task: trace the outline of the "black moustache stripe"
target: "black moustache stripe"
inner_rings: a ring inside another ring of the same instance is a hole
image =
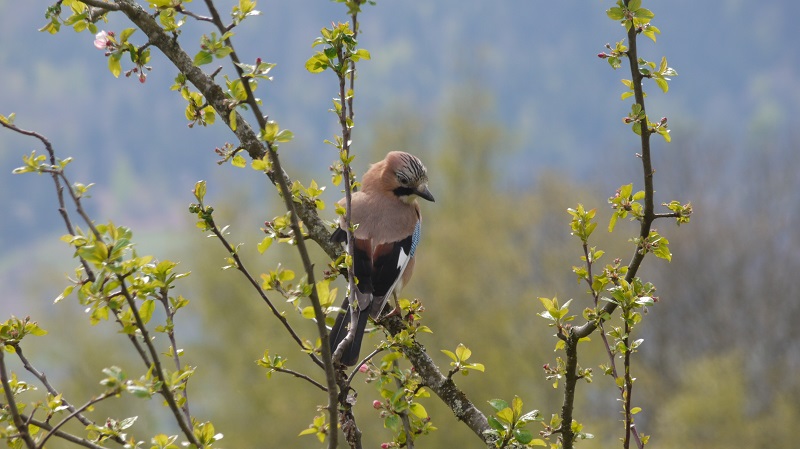
[[[403,196],[407,196],[411,195],[415,193],[414,189],[413,189],[409,187],[398,187],[393,190],[394,194],[399,197]]]

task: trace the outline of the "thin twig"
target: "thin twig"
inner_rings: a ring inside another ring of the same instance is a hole
[[[245,266],[238,253],[223,235],[217,225],[212,220],[211,227],[211,232],[217,237],[234,260],[236,267],[246,278],[269,308],[273,314],[282,324],[292,338],[304,351],[308,349],[302,338],[298,335],[286,318],[271,301],[264,290]],[[320,367],[324,367],[323,362],[311,352],[307,352],[309,356],[314,363]]]
[[[199,21],[203,21],[207,22],[214,23],[214,21],[211,17],[203,16],[200,15],[192,12],[185,9],[181,8],[179,12],[180,12]]]
[[[126,300],[134,318],[138,329],[147,348],[152,358],[153,366],[153,370],[156,376],[161,383],[161,392],[184,435],[190,443],[198,447],[202,447],[194,433],[191,419],[186,419],[176,401],[161,363],[158,352],[154,345],[147,329],[143,321],[136,305],[135,300],[128,290],[124,276],[117,275],[120,285],[120,289]]]
[[[46,389],[52,396],[58,396],[59,392],[51,385],[47,379],[45,374],[37,370],[24,355],[21,346],[18,344],[14,344],[13,347],[24,368],[38,379]],[[94,422],[85,417],[80,413],[75,414],[75,416],[80,422],[86,426],[94,424]],[[77,409],[66,400],[62,398],[62,405],[66,406],[69,411],[73,413],[76,413]],[[123,443],[125,442],[117,441]]]
[[[174,323],[175,311],[170,307],[169,300],[169,289],[166,287],[162,287],[158,296],[159,301],[162,303],[167,317],[167,322],[172,325],[167,327],[167,335],[171,345],[173,361],[177,370],[181,370],[181,363],[174,331]],[[189,409],[188,386],[188,382],[189,378],[188,377],[181,381],[183,385],[183,395],[185,399],[182,403],[181,408],[187,420],[191,422],[191,414]]]
[[[97,397],[91,399],[81,407],[75,410],[60,421],[59,423],[52,427],[39,444],[39,448],[44,448],[45,444],[50,437],[54,435],[56,431],[74,417],[76,417],[93,405],[103,400],[116,395],[120,392],[115,390],[104,393]]]
[[[359,372],[361,367],[379,353],[385,350],[385,348],[379,347],[370,353],[356,365],[350,375],[348,376],[346,384],[348,386],[351,384],[356,374]]]
[[[296,377],[307,381],[323,391],[328,391],[326,387],[310,377],[304,374],[290,369],[284,368],[271,368],[278,372],[289,374]]]
[[[107,449],[88,440],[76,436],[60,430],[55,430],[53,434],[57,437],[78,445],[91,449]],[[53,427],[49,423],[37,420],[32,418],[32,416],[19,415],[27,421],[27,422],[49,432]]]
[[[71,185],[63,173],[63,169],[56,169],[50,172],[55,185],[59,207],[58,211],[61,216],[70,235],[76,235],[72,222],[67,211],[66,204],[63,193],[64,188],[60,178],[62,178],[71,191]],[[44,136],[36,132],[27,130],[20,128],[15,125],[0,121],[0,125],[6,128],[23,135],[36,138],[42,143],[49,155],[51,165],[55,168],[57,162],[54,149],[50,141]],[[81,263],[90,281],[94,282],[95,278],[94,274],[87,262],[81,258]],[[77,203],[76,207],[81,207]]]

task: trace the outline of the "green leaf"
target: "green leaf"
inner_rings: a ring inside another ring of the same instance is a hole
[[[622,9],[622,8],[617,7],[613,7],[606,11],[607,16],[611,19],[614,20],[622,20],[624,17],[624,13]]]
[[[147,299],[141,304],[139,311],[142,320],[146,325],[152,317],[153,313],[155,309],[155,302],[151,299]]]
[[[512,401],[511,407],[515,418],[516,418],[522,415],[522,405],[523,405],[522,401],[519,397],[515,396]]]
[[[471,355],[471,351],[462,344],[459,344],[457,348],[456,349],[455,354],[459,361],[465,361],[469,359]]]
[[[237,113],[235,109],[234,109],[230,111],[229,116],[229,120],[230,128],[233,132],[237,130]]]
[[[119,43],[124,43],[128,41],[129,37],[136,31],[136,28],[127,28],[120,32],[119,39]]]
[[[202,202],[204,197],[206,193],[206,182],[203,180],[196,182],[193,192],[196,199],[200,202]]]
[[[312,306],[308,306],[304,308],[303,308],[301,312],[301,315],[305,318],[310,320],[315,318],[315,314],[314,310]]]
[[[330,60],[328,58],[323,52],[318,52],[306,61],[305,67],[308,71],[312,73],[318,73],[322,72],[328,68],[330,64]]]
[[[370,53],[365,49],[359,49],[352,55],[351,56],[351,60],[355,62],[355,61],[359,61],[361,59],[369,60],[371,57]]]
[[[668,247],[667,243],[660,243],[653,251],[655,256],[666,260],[669,262],[671,262],[672,255]]]
[[[509,424],[513,423],[514,421],[514,413],[511,408],[506,408],[502,410],[501,410],[496,413],[496,415],[500,420]]]
[[[651,11],[645,8],[637,8],[637,9],[634,15],[638,19],[644,19],[649,20],[653,18],[654,18],[654,13]]]
[[[613,232],[614,229],[617,221],[618,215],[617,213],[613,213],[610,219],[608,228],[608,232]]]
[[[496,418],[493,416],[489,416],[488,418],[489,426],[498,431],[502,431],[505,430],[505,426]]]
[[[279,131],[275,137],[275,141],[280,142],[288,142],[292,140],[294,136],[294,135],[291,131],[287,129],[282,129],[284,130]]]
[[[232,81],[231,80],[229,88],[234,98],[240,101],[243,101],[247,100],[247,93],[243,82],[240,79],[236,79]]]
[[[508,403],[504,400],[500,399],[494,399],[487,401],[496,411],[499,411],[509,407]]]
[[[269,142],[273,142],[274,141],[279,129],[279,125],[274,121],[269,121],[266,125],[262,133],[262,140]]]
[[[236,167],[241,168],[247,167],[247,163],[245,158],[240,154],[236,154],[231,160],[231,164]]]
[[[413,414],[421,419],[425,419],[429,417],[425,409],[421,404],[417,403],[413,403],[409,405],[409,409]]]
[[[530,443],[533,439],[533,434],[529,430],[525,429],[515,428],[514,431],[514,436],[517,441],[522,444],[526,445]]]
[[[120,61],[121,55],[120,53],[114,53],[109,56],[108,65],[109,69],[114,77],[119,77],[121,73],[121,65]]]
[[[485,372],[485,367],[483,364],[479,363],[471,363],[463,366],[465,367],[463,368],[471,369],[482,372]]]
[[[75,286],[73,285],[68,285],[62,292],[54,301],[54,303],[58,303],[59,302],[63,299],[70,295],[73,290]]]
[[[195,66],[199,66],[211,63],[213,60],[213,56],[209,51],[202,50],[196,54],[194,58],[193,62]]]
[[[671,137],[669,129],[659,128],[658,132],[664,139],[666,143],[670,143],[671,141]]]
[[[266,236],[257,246],[257,248],[260,254],[263,254],[271,245],[273,241],[272,237]]]
[[[395,414],[392,414],[385,418],[384,423],[385,428],[387,428],[395,432],[399,432],[401,425],[401,421],[399,416]]]
[[[667,92],[669,88],[668,82],[666,79],[659,77],[653,77],[654,80],[663,93],[667,93]]]

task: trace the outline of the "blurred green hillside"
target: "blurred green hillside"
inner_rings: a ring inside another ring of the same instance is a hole
[[[539,316],[539,296],[574,299],[572,310],[577,313],[590,303],[571,271],[582,253],[578,240],[569,235],[567,208],[580,203],[598,209],[601,224],[593,237],[608,259],[630,257],[632,225],[622,222],[610,236],[603,228],[610,214],[606,201],[620,184],[642,184],[635,137],[621,122],[629,106],[619,100],[621,76],[595,55],[623,32],[604,15],[611,2],[381,2],[363,12],[360,43],[374,58],[360,64],[356,90],[355,166],[359,173],[392,148],[418,153],[428,167],[436,203],[423,205],[424,231],[414,280],[404,294],[425,304],[424,321],[435,333],[421,337],[433,359],[446,366],[448,359],[438,351],[464,343],[488,370],[458,378],[458,383],[484,412],[487,399],[517,395],[547,416],[559,410],[561,398],[545,379],[540,366],[554,360],[552,331]],[[664,35],[640,50],[653,60],[665,54],[679,73],[666,96],[652,89],[647,110],[669,118],[673,143],[655,142],[656,201],[691,200],[696,211],[689,226],[656,223],[671,243],[673,262],[647,259],[641,276],[657,284],[660,301],[646,316],[636,371],[637,424],[656,448],[794,447],[791,423],[800,418],[800,328],[794,323],[800,304],[793,280],[799,270],[800,138],[800,56],[793,36],[799,4],[787,0],[755,5],[736,0],[709,2],[655,0],[647,3]],[[304,367],[308,360],[289,346],[265,307],[233,271],[221,271],[225,251],[196,228],[187,208],[195,180],[208,179],[210,199],[254,270],[269,271],[280,261],[298,264],[295,254],[274,246],[264,258],[255,249],[263,222],[280,213],[274,188],[258,172],[217,165],[214,150],[234,137],[221,126],[187,129],[180,95],[168,90],[176,74],[155,51],[148,83],[113,78],[90,36],[67,30],[54,37],[39,32],[48,1],[0,2],[0,114],[16,112],[18,125],[47,134],[61,156],[74,156],[72,180],[94,183],[91,216],[132,227],[141,252],[176,261],[191,274],[178,288],[192,303],[177,322],[189,363],[200,367],[188,390],[194,414],[214,422],[226,448],[319,447],[314,437],[296,438],[325,399],[294,378],[277,375],[268,380],[254,362],[267,350],[287,356],[293,366]],[[123,365],[130,354],[109,349],[126,341],[112,326],[64,326],[88,321],[73,299],[52,305],[76,262],[58,237],[63,234],[49,178],[10,175],[35,143],[1,131],[0,140],[0,283],[0,317],[32,315],[51,335],[34,341],[27,353],[66,394],[84,398],[96,392],[102,366]],[[336,154],[321,142],[335,133],[335,118],[327,111],[336,89],[332,77],[311,75],[303,68],[320,27],[345,19],[342,6],[322,0],[259,2],[263,15],[245,23],[235,36],[240,53],[278,63],[273,81],[258,92],[270,116],[298,137],[281,148],[292,176],[328,185],[326,201],[339,199],[326,170]],[[581,364],[596,367],[594,384],[579,386],[578,417],[597,438],[580,444],[587,448],[616,447],[621,427],[613,382],[595,366],[606,361],[597,335]],[[434,398],[424,403],[440,430],[419,441],[420,447],[482,447]],[[369,448],[389,439],[371,404],[374,387],[361,384],[357,414]],[[144,402],[134,411],[113,402],[98,407],[98,413],[141,415],[133,433],[170,432]],[[130,26],[111,22],[108,30]],[[187,32],[182,42],[198,41]],[[326,265],[320,251],[317,268]]]

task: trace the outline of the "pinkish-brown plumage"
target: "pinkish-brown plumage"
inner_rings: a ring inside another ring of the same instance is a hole
[[[427,187],[428,179],[426,169],[419,159],[405,152],[392,151],[381,161],[372,165],[362,178],[362,189],[351,196],[351,222],[357,225],[354,234],[354,269],[357,280],[356,299],[357,304],[351,307],[347,299],[343,307],[344,312],[338,316],[331,333],[331,347],[333,352],[348,334],[349,328],[353,328],[354,338],[342,351],[341,362],[348,366],[356,363],[368,316],[379,317],[390,295],[398,293],[408,282],[413,271],[415,250],[419,239],[421,227],[421,214],[416,198],[420,197],[429,201],[434,200]],[[343,217],[333,238],[342,241],[346,240],[346,224]],[[338,204],[346,205],[343,198]]]

